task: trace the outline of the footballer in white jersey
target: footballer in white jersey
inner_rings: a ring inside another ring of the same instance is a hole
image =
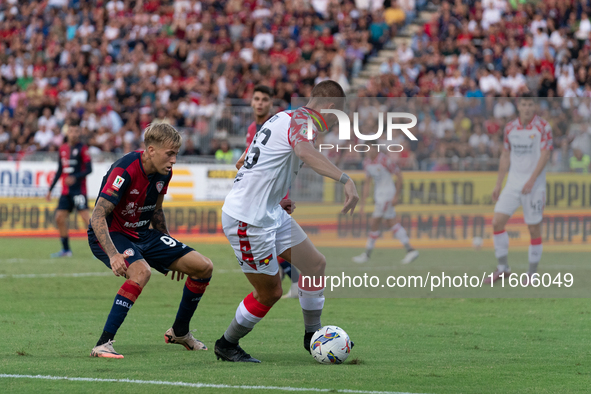
[[[281,257],[296,266],[301,272],[298,285],[298,293],[304,319],[304,347],[310,353],[310,343],[313,333],[322,327],[320,318],[324,303],[324,274],[326,259],[314,246],[299,225],[287,214],[294,206],[281,203],[292,181],[304,163],[319,174],[344,183],[345,199],[343,213],[353,212],[359,198],[353,181],[318,151],[314,145],[318,133],[325,132],[339,120],[335,114],[321,112],[344,109],[345,94],[339,83],[329,80],[318,84],[313,88],[310,100],[307,105],[292,112],[282,112],[271,117],[256,134],[252,143],[241,159],[244,163],[237,173],[232,189],[226,198],[222,210],[222,227],[240,265],[254,289],[239,305],[234,318],[225,333],[215,344],[215,353],[218,359],[236,362],[260,362],[240,348],[238,341],[250,332],[282,295],[281,279],[278,270],[277,258]]]
[[[528,225],[531,239],[529,250],[529,260],[528,281],[522,285],[529,285],[529,280],[536,272],[542,253],[541,225],[546,197],[546,184],[545,167],[550,157],[553,146],[552,129],[548,122],[536,114],[536,103],[532,97],[517,98],[519,117],[507,124],[504,130],[504,148],[500,158],[497,183],[492,195],[495,204],[493,222],[495,255],[498,260],[497,270],[486,281],[490,283],[498,280],[502,274],[509,274],[508,257],[509,238],[505,228],[507,222],[520,205],[523,209],[524,222]],[[508,176],[504,189],[502,184],[507,172]]]
[[[372,180],[374,184],[374,209],[370,224],[370,229],[366,245],[366,250],[360,255],[352,258],[353,261],[361,264],[368,261],[379,237],[383,219],[396,238],[400,240],[407,252],[402,261],[403,264],[407,264],[418,258],[418,251],[414,249],[410,246],[409,238],[405,230],[395,218],[396,216],[394,208],[399,199],[397,192],[402,189],[403,178],[400,169],[392,159],[385,153],[379,152],[377,147],[373,146],[368,152],[363,164],[366,175],[360,207],[361,214],[363,213],[365,202],[368,196]],[[396,177],[396,186],[393,180],[392,176]]]

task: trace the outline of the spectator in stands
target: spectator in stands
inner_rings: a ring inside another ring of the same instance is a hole
[[[215,153],[215,158],[218,162],[226,164],[233,164],[234,162],[234,153],[230,148],[230,146],[229,141],[224,139],[220,143],[220,147]]]
[[[573,155],[570,159],[569,164],[570,171],[573,172],[583,173],[588,174],[591,170],[591,158],[588,154],[584,154],[581,149],[577,148],[573,148]]]

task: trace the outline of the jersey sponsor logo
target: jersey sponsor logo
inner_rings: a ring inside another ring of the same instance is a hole
[[[135,254],[135,253],[134,249],[130,248],[129,248],[125,250],[123,254],[129,257],[134,256]]]
[[[113,183],[112,182],[112,187],[116,190],[118,191],[124,183],[125,179],[120,176],[117,176]]]
[[[151,221],[147,220],[141,220],[143,221],[134,222],[136,223],[125,222],[124,226],[128,228],[134,228],[141,227],[148,224]]]
[[[127,215],[134,216],[136,215],[136,210],[138,209],[137,204],[136,206],[134,202],[131,202],[127,204],[127,206],[121,212],[122,215],[125,216]]]
[[[140,192],[136,189],[134,189],[129,193],[133,195],[138,195],[139,193]]]
[[[533,152],[534,148],[534,144],[533,142],[530,144],[511,144],[511,148],[513,152],[517,155],[521,155],[526,154]]]
[[[140,207],[137,209],[139,212],[143,212],[153,210],[155,209],[156,205],[154,205],[156,204],[152,205]]]
[[[162,190],[164,186],[164,182],[162,181],[158,181],[156,184],[157,191],[160,193]]]

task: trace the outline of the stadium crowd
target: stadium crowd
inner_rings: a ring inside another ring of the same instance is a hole
[[[337,81],[350,93],[353,78],[357,78],[365,63],[415,17],[420,0],[323,0],[298,1],[260,0],[57,0],[27,1],[8,0],[0,2],[0,152],[21,153],[56,150],[69,123],[78,122],[93,152],[125,153],[141,147],[142,131],[152,121],[166,121],[189,133],[183,153],[189,155],[215,155],[226,137],[243,135],[252,118],[239,115],[245,110],[232,104],[247,104],[255,85],[263,84],[274,87],[276,110],[288,108],[293,97],[307,97],[314,84],[329,78]],[[569,162],[572,141],[579,142],[584,154],[591,154],[591,136],[587,129],[591,98],[591,77],[588,73],[591,43],[591,3],[587,0],[543,0],[528,2],[521,0],[439,1],[436,14],[413,35],[409,45],[399,45],[395,55],[379,66],[379,72],[354,93],[360,97],[410,97],[417,100],[459,97],[481,100],[478,116],[467,115],[460,105],[435,106],[419,117],[419,143],[406,143],[405,158],[407,168],[453,168],[453,159],[471,158],[470,168],[490,168],[499,153],[503,122],[515,112],[511,99],[487,99],[516,96],[525,91],[541,97],[562,97],[548,101],[548,111],[558,107],[566,120],[555,119],[555,166]],[[353,153],[343,159],[352,166],[360,164],[359,154]]]

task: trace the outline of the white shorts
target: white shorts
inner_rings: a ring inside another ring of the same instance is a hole
[[[543,218],[543,211],[545,206],[546,194],[546,189],[538,187],[526,195],[522,194],[520,190],[504,188],[501,193],[493,211],[512,216],[516,209],[521,205],[523,208],[524,222],[529,225],[534,225],[540,223]]]
[[[380,200],[375,200],[374,210],[372,216],[374,218],[393,219],[396,215],[394,208],[392,204],[392,198],[388,199]]]
[[[244,273],[259,273],[273,276],[277,274],[279,267],[277,257],[286,250],[301,243],[307,238],[306,234],[295,220],[283,210],[281,216],[273,227],[256,227],[235,219],[222,211],[222,224],[223,230],[233,249],[236,257]]]

